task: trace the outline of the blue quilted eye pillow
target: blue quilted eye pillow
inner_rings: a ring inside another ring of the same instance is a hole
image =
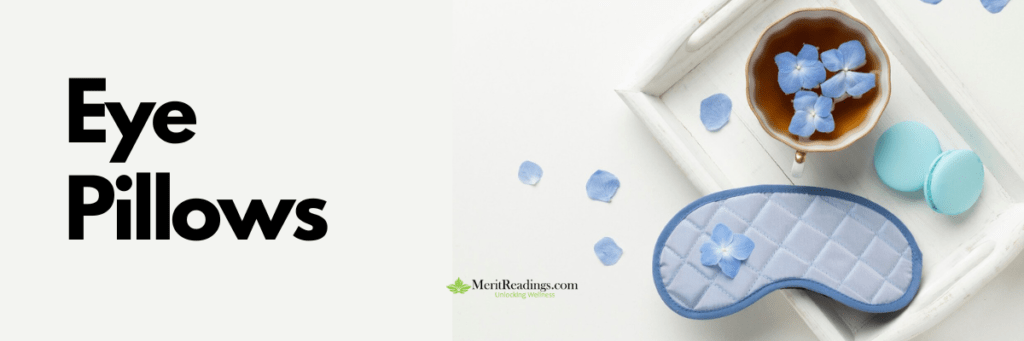
[[[858,310],[874,313],[892,312],[906,307],[918,291],[921,275],[922,255],[912,235],[900,220],[878,204],[853,194],[824,188],[782,185],[761,185],[718,192],[699,199],[681,210],[667,225],[656,243],[653,261],[653,274],[656,287],[663,301],[678,314],[691,319],[710,319],[730,315],[750,305],[774,290],[785,288],[801,288],[817,292]]]

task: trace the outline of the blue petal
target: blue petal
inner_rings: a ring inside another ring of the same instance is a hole
[[[846,92],[855,97],[859,97],[876,86],[876,77],[874,73],[847,72],[846,81]]]
[[[789,52],[784,52],[775,56],[775,61],[779,69],[778,76],[778,83],[785,94],[792,94],[799,90],[801,86],[801,80],[796,73],[797,57]]]
[[[720,93],[711,96],[701,101],[700,110],[700,119],[708,131],[716,131],[720,129],[729,121],[732,107],[731,99],[725,94]]]
[[[603,170],[597,170],[590,178],[586,184],[587,196],[594,200],[609,202],[616,192],[620,185],[618,178],[611,173]]]
[[[614,242],[614,240],[608,237],[604,237],[594,245],[594,252],[602,263],[607,266],[610,265],[614,265],[620,258],[623,253],[622,249]]]
[[[720,246],[725,246],[732,242],[733,232],[725,225],[720,223],[715,226],[711,236],[711,240],[716,244]]]
[[[831,117],[831,112],[833,103],[831,98],[822,96],[824,97],[818,97],[814,105],[813,109],[816,116],[821,117]]]
[[[807,111],[797,111],[793,117],[790,124],[789,128],[789,132],[795,135],[805,137],[809,137],[815,130],[814,124],[810,119],[810,113]]]
[[[775,61],[779,70],[782,71],[790,71],[794,70],[797,62],[797,57],[789,52],[784,52],[775,56]]]
[[[832,132],[835,127],[834,118],[831,116],[826,117],[816,116],[814,119],[814,125],[816,130],[821,132],[828,133]]]
[[[543,173],[542,169],[536,163],[529,161],[524,161],[521,165],[519,169],[518,175],[519,179],[522,183],[530,185],[534,185],[538,183]]]
[[[748,237],[741,234],[737,234],[733,236],[733,241],[731,245],[731,256],[738,260],[746,260],[750,255],[755,247],[755,243]]]
[[[821,84],[822,95],[828,97],[837,98],[843,95],[846,91],[847,82],[846,81],[846,76],[847,72],[839,72],[832,77]]]
[[[851,40],[840,45],[838,49],[843,56],[844,62],[844,67],[848,70],[853,70],[863,66],[866,62],[866,52],[861,42],[857,40]]]
[[[800,111],[798,110],[808,111],[812,109],[816,101],[819,96],[815,93],[811,91],[798,91],[793,101],[794,105],[794,110]]]
[[[1009,0],[981,0],[982,5],[991,13],[999,13],[1007,5]]]
[[[784,93],[788,95],[796,92],[801,89],[802,85],[802,80],[799,76],[798,71],[785,71],[779,70],[778,80],[779,84]]]
[[[709,241],[704,243],[701,247],[701,263],[706,266],[713,266],[719,263],[722,257],[721,249],[722,248]]]
[[[801,86],[806,89],[812,89],[818,87],[826,78],[826,71],[821,62],[815,60],[813,61],[800,61],[803,65],[800,70]]]
[[[719,266],[725,275],[730,278],[734,278],[738,273],[740,266],[741,262],[737,259],[730,256],[726,256],[721,259],[719,263]]]
[[[843,55],[836,49],[832,49],[827,51],[826,51],[821,54],[821,60],[825,68],[832,72],[836,72],[842,69],[844,64]]]
[[[818,48],[812,45],[808,44],[804,44],[797,56],[798,63],[801,62],[805,62],[818,61]]]
[[[923,0],[921,1],[930,4],[937,4],[943,0]]]

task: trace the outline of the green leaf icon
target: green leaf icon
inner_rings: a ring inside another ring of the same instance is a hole
[[[457,280],[453,283],[455,284],[448,285],[447,288],[454,294],[463,294],[467,292],[470,288],[470,286],[465,284],[461,280],[461,278],[457,278]]]

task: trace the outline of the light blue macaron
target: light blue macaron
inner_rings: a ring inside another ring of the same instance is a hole
[[[924,184],[924,196],[928,204],[934,211],[949,215],[957,215],[966,211],[976,203],[982,191],[984,179],[984,169],[982,161],[977,154],[968,150],[950,150],[939,155],[932,163]]]
[[[921,123],[913,121],[904,121],[894,125],[884,132],[877,141],[874,154],[874,166],[881,181],[889,187],[902,192],[914,192],[922,189],[927,175],[933,162],[942,152],[938,138],[928,127]]]

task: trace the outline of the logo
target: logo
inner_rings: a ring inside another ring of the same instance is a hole
[[[470,286],[465,284],[461,281],[461,278],[457,278],[457,280],[452,284],[447,286],[448,289],[454,294],[463,294],[467,292],[470,288]]]

